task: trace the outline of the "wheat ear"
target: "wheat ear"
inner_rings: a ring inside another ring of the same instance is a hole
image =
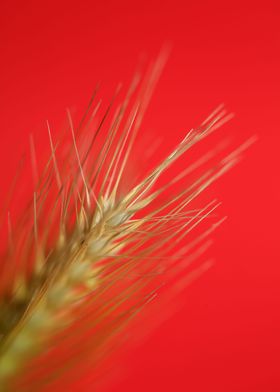
[[[184,181],[189,175],[215,156],[216,148],[180,172],[167,183],[156,187],[156,183],[165,172],[192,147],[222,125],[228,118],[224,110],[219,108],[196,129],[191,130],[167,157],[139,182],[124,192],[121,184],[141,122],[162,65],[162,59],[153,66],[140,86],[138,76],[134,81],[123,102],[112,117],[104,143],[100,145],[97,140],[110,110],[106,111],[90,140],[82,143],[79,129],[75,131],[71,116],[68,111],[69,126],[72,142],[62,153],[62,160],[72,162],[64,171],[59,166],[58,146],[54,143],[49,123],[48,128],[51,150],[51,157],[37,185],[30,207],[20,221],[18,232],[13,233],[13,245],[6,253],[6,261],[1,280],[0,315],[0,379],[4,390],[30,358],[40,354],[52,339],[65,330],[71,334],[71,338],[64,337],[64,345],[76,341],[74,352],[76,364],[81,353],[78,346],[82,336],[92,335],[92,341],[87,343],[87,349],[99,354],[107,340],[113,338],[142,307],[153,299],[163,276],[177,276],[176,283],[182,275],[182,260],[202,254],[207,247],[204,239],[219,223],[215,224],[186,245],[186,237],[206,218],[212,214],[219,205],[215,200],[202,208],[193,210],[188,206],[211,184],[239,161],[240,153],[252,143],[251,139],[232,153],[216,162],[214,166],[202,172],[199,177],[183,187],[175,196],[161,200],[171,187]],[[91,129],[89,125],[101,106],[99,102],[91,105],[90,119],[83,128]],[[79,325],[78,332],[73,332],[73,325]],[[61,373],[57,371],[53,377],[59,377]],[[133,94],[137,94],[132,105]],[[33,218],[30,224],[30,214]]]

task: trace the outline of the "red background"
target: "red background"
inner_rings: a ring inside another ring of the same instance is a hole
[[[2,1],[0,10],[1,82],[1,144],[0,148],[1,170],[1,201],[11,181],[21,154],[28,146],[28,136],[31,131],[37,141],[45,130],[45,118],[49,119],[56,128],[62,123],[66,107],[83,111],[97,81],[103,81],[103,93],[113,92],[118,81],[130,79],[140,54],[146,53],[148,58],[155,56],[164,42],[172,42],[173,50],[153,99],[145,123],[156,135],[163,135],[170,145],[182,131],[190,128],[221,102],[225,102],[228,108],[236,113],[236,117],[227,128],[241,140],[255,133],[259,135],[259,141],[248,153],[245,161],[219,182],[212,192],[223,201],[223,210],[231,217],[216,236],[216,243],[213,250],[217,261],[215,267],[189,288],[185,306],[179,313],[166,322],[142,345],[133,349],[122,358],[122,374],[103,391],[192,391],[239,392],[279,391],[280,322],[279,211],[280,194],[279,175],[279,67],[280,9],[278,2],[172,1],[101,1],[75,2]]]

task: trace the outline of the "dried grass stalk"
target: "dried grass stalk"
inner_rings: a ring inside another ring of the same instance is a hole
[[[108,342],[118,335],[131,318],[157,295],[163,283],[170,279],[176,291],[186,285],[186,266],[205,252],[210,243],[207,237],[222,221],[217,221],[194,239],[187,241],[187,237],[204,220],[212,214],[219,205],[215,200],[199,209],[191,209],[191,203],[210,185],[239,161],[241,152],[251,144],[251,139],[234,152],[219,160],[209,169],[203,169],[199,176],[188,183],[186,178],[213,159],[218,152],[215,148],[187,167],[166,183],[155,186],[164,173],[191,148],[221,126],[229,118],[221,106],[196,129],[191,130],[166,158],[161,161],[150,173],[131,187],[124,183],[126,169],[132,162],[132,151],[141,122],[164,61],[162,56],[151,68],[142,82],[137,75],[123,101],[109,121],[112,103],[98,124],[93,125],[101,105],[93,99],[85,118],[76,131],[68,111],[69,126],[72,143],[62,142],[60,146],[54,143],[49,124],[47,124],[51,149],[51,156],[37,184],[32,202],[18,223],[16,230],[10,232],[10,244],[5,255],[0,282],[0,375],[2,388],[13,385],[13,378],[36,354],[42,363],[38,362],[31,378],[21,385],[22,390],[27,384],[30,391],[60,377],[73,366],[78,370],[83,355],[91,353],[91,366],[98,362]],[[180,189],[174,196],[168,197],[170,188]],[[48,358],[48,352],[53,352],[51,364]],[[35,162],[35,150],[33,145],[32,154]]]

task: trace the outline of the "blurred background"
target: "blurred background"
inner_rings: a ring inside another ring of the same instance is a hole
[[[187,130],[196,125],[221,102],[236,115],[224,132],[239,143],[255,133],[260,139],[248,152],[244,161],[210,190],[210,196],[217,196],[223,203],[222,211],[230,217],[215,236],[215,243],[212,252],[216,260],[214,267],[188,288],[184,308],[158,328],[140,345],[120,355],[116,374],[100,390],[108,392],[131,391],[252,392],[280,390],[279,358],[280,352],[280,243],[279,239],[280,201],[279,155],[280,139],[279,117],[280,87],[279,69],[280,65],[280,7],[277,1],[192,1],[164,0],[136,1],[114,0],[26,2],[2,0],[0,8],[1,91],[0,100],[1,141],[0,145],[1,177],[0,197],[2,205],[23,151],[27,150],[31,132],[40,151],[49,147],[40,144],[41,135],[46,134],[45,119],[49,120],[56,133],[65,121],[65,110],[69,106],[78,119],[86,106],[97,82],[101,81],[101,90],[106,102],[113,93],[119,81],[128,83],[140,61],[152,59],[158,54],[163,44],[170,43],[172,50],[144,121],[143,129],[164,141],[166,146],[173,146]],[[86,378],[77,390],[89,391]]]

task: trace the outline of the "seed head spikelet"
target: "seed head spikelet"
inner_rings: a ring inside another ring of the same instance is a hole
[[[33,137],[30,142],[36,184],[32,200],[14,228],[8,214],[9,241],[2,265],[0,281],[0,389],[5,390],[17,385],[20,390],[37,390],[66,375],[71,380],[70,368],[76,367],[76,376],[86,367],[82,357],[88,356],[88,366],[95,367],[130,321],[162,292],[170,299],[198,275],[208,268],[210,261],[201,264],[195,269],[189,270],[190,264],[204,255],[213,241],[208,237],[224,220],[219,218],[194,236],[190,235],[204,221],[212,219],[220,203],[214,199],[201,207],[191,207],[191,203],[209,186],[238,162],[241,154],[254,140],[250,139],[232,153],[219,157],[225,145],[218,145],[187,166],[182,166],[177,175],[164,183],[164,175],[176,161],[185,162],[183,158],[189,150],[216,130],[230,118],[222,106],[218,108],[197,128],[186,133],[176,147],[152,170],[137,181],[127,176],[128,168],[133,166],[133,153],[142,121],[165,60],[163,55],[150,68],[143,78],[137,74],[120,105],[114,110],[120,88],[103,114],[101,101],[96,102],[97,88],[80,124],[76,128],[71,112],[67,109],[68,135],[62,135],[60,141],[54,139],[50,122],[46,124],[50,147],[50,155],[41,175],[37,174],[36,152]],[[36,366],[25,374],[25,369],[33,360]],[[47,359],[50,354],[52,358],[51,364]],[[173,187],[177,193],[169,192]]]

